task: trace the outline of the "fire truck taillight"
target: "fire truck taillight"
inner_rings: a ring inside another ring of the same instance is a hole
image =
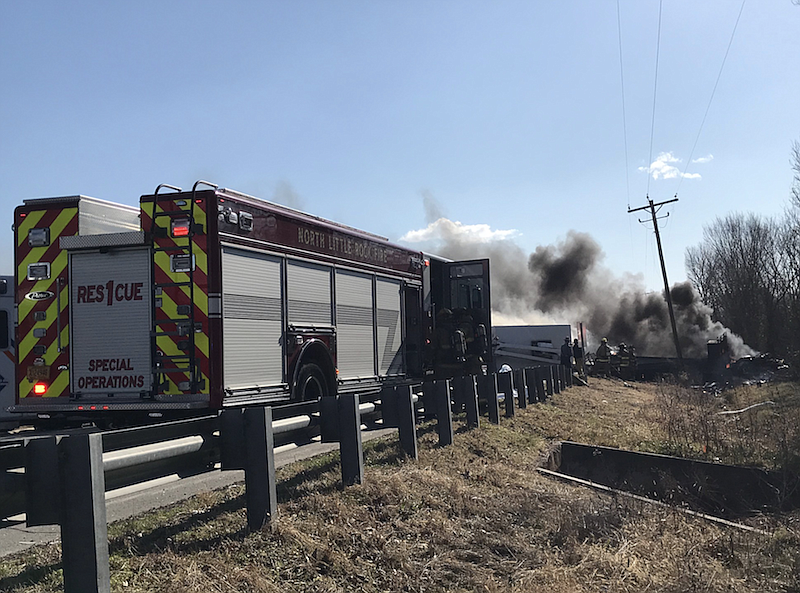
[[[33,389],[33,393],[36,395],[44,395],[47,391],[48,387],[47,383],[39,382],[34,384]]]
[[[190,223],[188,219],[175,219],[171,221],[171,237],[188,237],[190,230]]]

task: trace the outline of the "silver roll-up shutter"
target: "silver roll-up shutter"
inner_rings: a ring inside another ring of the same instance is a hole
[[[402,353],[401,299],[400,294],[402,284],[398,281],[378,278],[376,282],[377,314],[377,328],[379,371],[380,376],[404,374],[404,367]]]
[[[283,380],[283,363],[282,336],[283,326],[281,301],[281,258],[224,246],[222,254],[224,387],[232,390],[279,385]]]
[[[332,326],[331,279],[331,271],[330,267],[289,260],[287,266],[288,310],[288,323],[292,325],[307,326]]]
[[[339,379],[344,380],[359,378],[371,378],[375,376],[375,350],[372,276],[348,271],[337,270],[335,283],[336,291],[337,362],[339,370]]]
[[[126,396],[138,398],[141,393],[150,393],[152,382],[151,346],[150,334],[152,330],[151,306],[150,251],[144,248],[114,250],[107,253],[93,251],[71,253],[70,258],[71,347],[72,359],[70,379],[72,392],[84,396],[113,394],[116,399]]]

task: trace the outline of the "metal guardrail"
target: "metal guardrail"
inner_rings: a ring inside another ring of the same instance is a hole
[[[259,529],[277,513],[274,453],[275,437],[309,439],[311,434],[319,434],[324,442],[339,442],[343,484],[350,485],[364,481],[364,463],[361,432],[362,422],[381,419],[385,426],[398,428],[401,448],[413,459],[417,459],[416,416],[417,399],[410,385],[383,388],[379,400],[361,403],[357,393],[342,394],[303,408],[304,413],[292,416],[277,408],[259,407],[225,410],[217,416],[109,432],[83,431],[29,438],[0,449],[0,467],[7,468],[1,477],[16,488],[16,503],[25,511],[28,526],[60,524],[65,591],[105,592],[110,590],[105,493],[113,484],[145,481],[142,477],[186,467],[210,466],[219,459],[223,470],[244,469],[248,528]],[[427,417],[435,411],[440,446],[452,444],[454,436],[452,418],[453,409],[466,411],[468,427],[479,428],[479,396],[487,405],[490,422],[499,423],[498,378],[506,394],[517,392],[518,397],[504,397],[506,416],[513,415],[516,398],[519,405],[544,399],[544,395],[572,384],[563,369],[537,368],[523,372],[468,377],[424,383],[422,388]],[[9,517],[8,502],[0,499],[0,516]],[[25,473],[14,465],[24,459]]]
[[[102,432],[103,466],[107,491],[148,481],[168,474],[197,473],[205,469],[211,470],[220,459],[219,416],[204,417],[145,426]],[[32,434],[5,441],[0,448],[0,519],[7,519],[25,513],[26,483],[25,470],[26,457],[31,458],[30,447],[26,453],[26,444],[34,440],[51,441],[45,448],[55,447],[56,441],[68,435],[101,432],[94,429],[86,429],[82,431],[71,430],[62,434]],[[279,417],[271,422],[276,444],[309,442],[320,433],[320,417],[318,403],[273,408]],[[380,419],[380,401],[360,403],[361,418],[368,422]],[[288,417],[289,410],[303,413]]]

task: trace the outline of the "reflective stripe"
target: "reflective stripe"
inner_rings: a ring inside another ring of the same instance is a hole
[[[208,313],[209,309],[208,296],[207,220],[205,212],[198,204],[193,208],[195,224],[203,226],[203,234],[194,236],[192,250],[195,262],[195,269],[193,273],[193,292],[194,302],[191,302],[191,291],[189,286],[165,286],[157,297],[162,304],[153,311],[155,319],[190,320],[191,316],[178,315],[178,305],[188,305],[192,307],[194,322],[202,327],[202,332],[194,333],[194,327],[188,330],[193,333],[195,346],[195,360],[202,384],[196,392],[209,394],[210,354]],[[154,274],[153,281],[155,285],[187,282],[188,272],[171,272],[170,254],[182,254],[187,245],[187,239],[169,237],[170,217],[165,216],[157,219],[157,226],[166,229],[166,236],[155,236],[155,247],[163,249],[180,248],[173,251],[157,251],[153,252]],[[187,362],[163,360],[162,367],[167,384],[165,389],[155,388],[156,393],[173,394],[187,393],[177,387],[180,382],[190,382],[190,373],[170,369],[185,368]],[[189,353],[179,348],[179,343],[191,339],[190,335],[158,335],[156,339],[156,348],[166,356],[180,356]],[[184,210],[188,216],[192,203],[188,199],[186,207],[179,207],[171,200],[159,201],[157,212]],[[142,202],[142,229],[150,230],[152,208],[147,208],[148,202]],[[158,332],[177,332],[178,327],[175,322],[158,324]]]
[[[68,282],[63,283],[59,295],[57,278],[68,280],[67,253],[60,248],[59,237],[75,235],[78,231],[78,207],[60,208],[56,207],[30,211],[19,222],[16,233],[17,307],[18,320],[17,337],[17,378],[19,399],[32,398],[55,398],[68,395],[69,370],[59,371],[57,367],[69,365],[69,299]],[[33,383],[27,379],[27,370],[39,358],[50,368],[48,389],[42,396],[32,393]],[[40,247],[30,247],[28,243],[28,233],[31,228],[50,228],[50,245]],[[37,262],[50,262],[50,278],[32,281],[27,280],[28,265]],[[33,292],[51,292],[55,295],[46,301],[35,301],[24,297]],[[33,311],[45,313],[45,320],[34,320]],[[34,352],[35,346],[43,346],[47,351],[43,354]],[[34,336],[34,330],[45,330],[43,338]],[[60,345],[58,332],[60,326]]]

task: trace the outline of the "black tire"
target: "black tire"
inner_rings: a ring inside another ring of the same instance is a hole
[[[315,400],[330,395],[329,384],[322,369],[317,365],[313,363],[308,363],[302,366],[298,375],[294,397],[295,401],[304,401]]]

